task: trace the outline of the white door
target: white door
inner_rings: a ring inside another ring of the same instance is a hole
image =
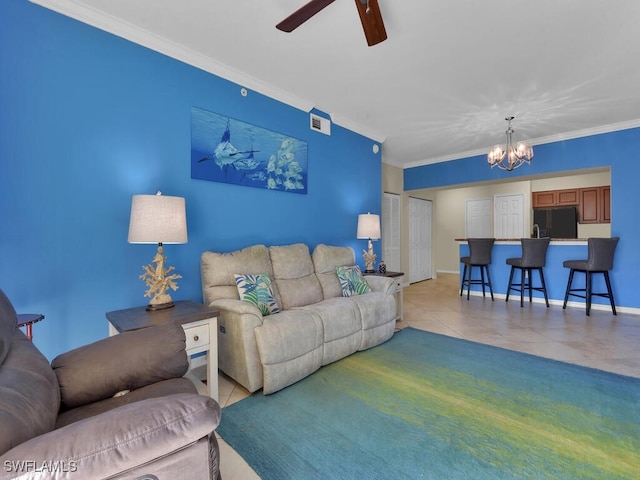
[[[507,238],[518,239],[524,237],[524,199],[521,193],[516,195],[496,195],[494,198],[494,238]]]
[[[414,198],[409,198],[409,282],[412,283],[432,278],[431,251],[431,246],[432,234],[431,230],[432,218],[432,201]]]
[[[488,199],[470,200],[466,200],[465,230],[467,238],[487,238],[492,237],[493,233],[492,224],[491,199],[487,198]]]
[[[381,260],[384,260],[388,271],[401,272],[400,236],[401,229],[400,218],[401,195],[396,194],[384,193],[383,200],[382,231],[382,256]]]

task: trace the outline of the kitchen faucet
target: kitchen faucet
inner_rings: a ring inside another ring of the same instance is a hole
[[[540,229],[538,224],[534,224],[533,227],[533,232],[535,236],[535,238],[540,238]]]

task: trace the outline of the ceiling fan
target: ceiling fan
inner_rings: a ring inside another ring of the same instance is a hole
[[[369,46],[375,45],[387,39],[387,36],[377,0],[355,0],[365,35]],[[311,0],[285,19],[275,26],[276,28],[285,32],[291,32],[311,18],[313,16],[335,1],[336,0]]]

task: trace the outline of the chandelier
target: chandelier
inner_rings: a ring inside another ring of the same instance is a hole
[[[534,156],[532,147],[523,141],[519,142],[514,146],[512,142],[512,135],[514,131],[511,126],[511,122],[515,117],[511,116],[504,119],[508,122],[508,127],[506,131],[507,141],[506,147],[501,145],[497,145],[491,148],[487,155],[488,162],[492,168],[496,166],[507,171],[511,171],[519,167],[524,163],[529,163]]]

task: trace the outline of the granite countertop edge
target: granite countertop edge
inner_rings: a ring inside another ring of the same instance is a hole
[[[589,240],[586,238],[551,238],[551,242],[572,242],[585,243]],[[522,238],[496,238],[494,242],[520,242]],[[467,242],[469,238],[455,238],[454,241],[463,242]]]

